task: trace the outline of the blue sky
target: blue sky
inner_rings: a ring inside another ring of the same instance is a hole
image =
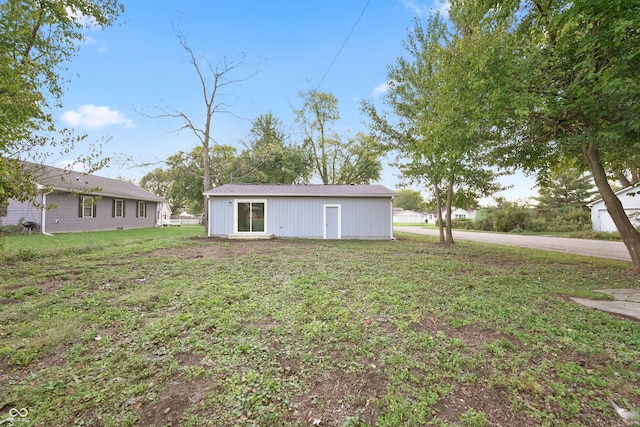
[[[104,154],[116,158],[131,157],[135,164],[160,162],[181,150],[189,151],[199,143],[189,131],[178,131],[182,123],[175,119],[150,119],[140,112],[155,115],[167,110],[184,112],[199,123],[203,118],[204,106],[197,76],[176,36],[176,30],[180,29],[196,56],[206,55],[213,64],[221,64],[225,57],[235,61],[245,54],[244,64],[230,77],[240,79],[260,70],[256,75],[243,82],[224,89],[224,102],[230,104],[233,115],[221,114],[214,116],[213,137],[218,144],[230,144],[242,149],[242,141],[247,139],[252,120],[259,115],[270,112],[280,119],[294,142],[302,140],[291,108],[302,105],[298,93],[311,88],[331,92],[338,98],[341,117],[334,130],[343,135],[353,135],[359,131],[366,131],[366,118],[360,113],[360,101],[364,99],[380,99],[384,89],[387,67],[403,54],[402,44],[415,17],[426,18],[429,12],[446,9],[446,5],[438,0],[325,0],[321,1],[263,0],[195,0],[180,2],[165,0],[124,0],[125,12],[114,26],[103,31],[86,32],[87,41],[69,67],[71,82],[67,88],[63,107],[57,116],[61,124],[89,135],[89,141],[109,136],[110,140],[103,148]],[[109,177],[121,177],[137,181],[153,167],[135,167],[115,160],[113,165],[97,173]],[[522,199],[535,193],[532,181],[518,174],[504,181],[515,186],[501,194],[511,200]],[[394,189],[400,181],[396,169],[386,166],[380,183]]]

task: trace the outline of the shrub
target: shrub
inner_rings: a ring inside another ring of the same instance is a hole
[[[525,208],[517,207],[509,207],[509,208],[493,212],[495,230],[502,232],[509,232],[517,229],[521,230],[524,229],[525,221],[527,218],[527,211]]]
[[[488,215],[483,218],[479,220],[472,223],[474,229],[485,231],[490,231],[494,230],[494,226],[493,217],[494,216]]]

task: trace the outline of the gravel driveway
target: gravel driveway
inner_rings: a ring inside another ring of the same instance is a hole
[[[560,252],[571,253],[581,255],[631,261],[630,256],[624,244],[620,242],[541,236],[533,236],[512,234],[476,232],[453,230],[453,240],[470,240],[501,245],[506,245]],[[438,229],[418,227],[405,227],[399,226],[394,228],[395,231],[435,236],[439,234]]]

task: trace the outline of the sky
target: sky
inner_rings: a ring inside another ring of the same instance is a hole
[[[372,100],[381,108],[388,67],[404,54],[402,44],[416,19],[426,19],[429,13],[440,11],[446,14],[446,4],[438,0],[233,0],[193,0],[178,2],[171,0],[122,0],[126,11],[113,26],[104,30],[89,30],[79,54],[68,64],[70,80],[57,118],[62,125],[88,135],[88,141],[110,138],[102,148],[103,154],[115,159],[109,167],[95,173],[102,176],[132,180],[136,182],[172,154],[193,149],[199,142],[190,131],[180,130],[182,123],[179,119],[148,117],[174,111],[184,112],[197,123],[203,123],[205,108],[198,76],[176,36],[179,31],[200,61],[205,56],[214,66],[244,58],[242,63],[229,77],[244,81],[224,88],[218,99],[228,104],[232,114],[214,114],[212,135],[216,143],[234,145],[240,151],[248,138],[252,120],[262,114],[271,113],[281,121],[292,142],[300,142],[302,137],[292,109],[302,106],[299,93],[311,89],[332,93],[337,97],[341,118],[333,129],[343,136],[352,136],[359,131],[368,132],[367,119],[360,111],[361,100]],[[498,194],[509,200],[525,200],[536,193],[533,181],[518,173],[503,179],[503,183],[514,187]],[[379,183],[395,190],[401,182],[398,171],[386,163]],[[422,188],[407,186],[425,194]],[[71,159],[61,158],[59,166]]]

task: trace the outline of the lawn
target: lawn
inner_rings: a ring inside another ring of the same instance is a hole
[[[593,290],[605,287],[638,287],[638,277],[629,274],[629,263],[464,242],[451,246],[439,244],[433,238],[401,234],[396,241],[321,241],[311,240],[229,241],[205,238],[202,227],[169,228],[44,236],[7,236],[0,260],[0,425],[184,426],[313,426],[625,426],[608,401],[630,408],[640,407],[640,323],[573,304],[568,296],[597,297]]]

